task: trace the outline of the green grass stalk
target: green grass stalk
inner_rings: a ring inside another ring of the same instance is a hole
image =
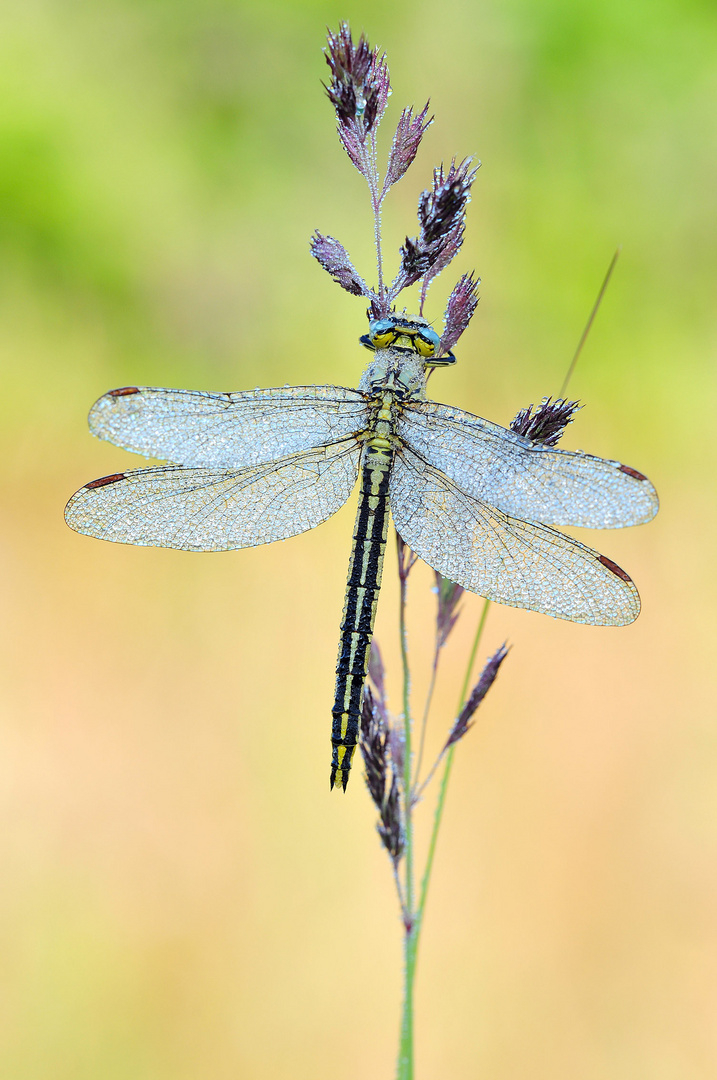
[[[455,746],[451,746],[446,757],[434,818],[418,905],[414,911],[414,866],[412,810],[411,763],[410,673],[405,615],[406,603],[406,577],[402,574],[399,618],[403,675],[403,700],[405,731],[404,760],[404,808],[406,837],[405,864],[404,969],[404,991],[397,1075],[397,1080],[414,1080],[414,989],[419,939],[438,838],[453,761]],[[456,712],[457,717],[466,701],[471,677],[487,617],[490,601],[485,599],[468,662]]]
[[[416,951],[415,944],[413,843],[411,763],[410,668],[409,664],[406,619],[407,573],[402,563],[402,545],[399,544],[400,600],[399,625],[403,675],[404,761],[403,789],[405,842],[405,884],[404,893],[405,903],[404,926],[404,989],[397,1074],[398,1080],[413,1080],[414,1068],[414,1026],[413,1005]]]
[[[455,746],[451,746],[447,753],[438,796],[424,874],[422,878],[419,902],[415,917],[416,951],[425,908],[440,827],[444,809],[448,784],[452,768]],[[466,670],[456,712],[457,717],[467,699],[469,685],[478,649],[484,629],[491,601],[485,599]]]

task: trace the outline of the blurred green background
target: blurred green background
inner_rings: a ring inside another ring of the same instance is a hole
[[[462,0],[347,3],[207,0],[12,0],[3,6],[0,64],[1,691],[0,1075],[9,1080],[205,1080],[392,1077],[397,1039],[401,960],[399,919],[368,796],[358,773],[345,798],[328,795],[329,728],[337,634],[354,511],[353,502],[319,530],[268,548],[212,556],[112,546],[69,533],[61,518],[65,499],[87,480],[140,462],[87,436],[86,410],[108,388],[135,383],[221,390],[299,382],[356,384],[366,356],[356,342],[366,328],[363,303],[339,290],[308,255],[313,228],[339,236],[367,275],[374,261],[366,190],[340,149],[320,82],[325,25],[345,18],[387,51],[395,90],[382,133],[385,151],[401,106],[430,99],[436,118],[414,167],[386,204],[387,257],[415,227],[415,200],[437,162],[473,152],[482,159],[463,254],[434,288],[428,314],[438,318],[457,274],[476,266],[483,280],[481,305],[453,370],[435,375],[432,395],[506,424],[521,405],[557,391],[615,246],[624,252],[570,389],[586,404],[564,443],[623,460],[651,475],[663,499],[652,526],[589,539],[633,574],[643,594],[643,616],[628,630],[589,629],[494,606],[486,628],[485,653],[507,638],[514,648],[457,759],[421,951],[417,1008],[419,1076],[505,1080],[711,1080],[717,1072],[717,730],[715,726],[715,330],[717,10],[712,0]],[[431,736],[437,747],[453,708],[481,601],[469,596],[442,674]],[[427,684],[434,602],[427,570],[414,575],[410,610],[416,702]],[[377,626],[397,703],[396,591],[391,552]],[[425,836],[432,799],[418,817]]]

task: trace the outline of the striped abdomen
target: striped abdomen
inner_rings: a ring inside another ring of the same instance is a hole
[[[331,786],[339,785],[345,790],[358,737],[360,714],[383,566],[389,516],[388,486],[393,454],[392,450],[375,448],[368,443],[361,474],[361,485],[341,628],[335,698],[333,709]]]

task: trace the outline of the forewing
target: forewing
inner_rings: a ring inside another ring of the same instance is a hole
[[[390,482],[390,504],[397,530],[407,544],[436,571],[465,588],[497,602],[577,622],[598,625],[622,625],[632,622],[640,612],[640,601],[636,587],[627,574],[608,559],[575,540],[549,527],[512,518],[464,491],[403,447],[396,456]]]
[[[356,482],[361,446],[355,442],[349,445],[334,445],[308,451],[277,462],[236,470],[168,466],[135,470],[106,477],[84,486],[69,500],[65,513],[67,524],[76,531],[105,540],[129,544],[204,551],[215,551],[254,546],[293,536],[316,526],[336,512],[347,500]]]
[[[443,472],[464,491],[498,508],[508,515],[546,524],[604,528],[613,528],[646,523],[656,514],[659,503],[654,487],[641,473],[617,462],[578,452],[563,451],[533,443],[529,439],[469,413],[432,402],[405,405],[396,430],[402,440],[425,461]]]
[[[239,393],[212,393],[197,391],[129,387],[111,391],[99,399],[89,413],[89,426],[93,434],[132,452],[188,466],[229,469],[255,465],[352,436],[366,427],[368,408],[364,395],[356,390],[331,386],[309,386],[258,390]]]

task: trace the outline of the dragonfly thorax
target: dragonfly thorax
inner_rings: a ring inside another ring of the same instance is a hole
[[[363,374],[359,388],[376,395],[389,390],[399,400],[425,400],[426,368],[425,363],[417,352],[391,347],[377,350],[374,357]]]

